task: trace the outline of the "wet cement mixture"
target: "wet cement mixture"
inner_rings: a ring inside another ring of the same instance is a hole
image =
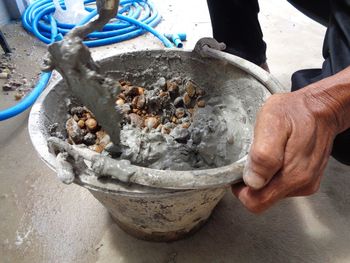
[[[112,155],[117,158],[129,160],[133,164],[156,169],[183,170],[214,168],[229,164],[232,160],[234,139],[231,133],[229,133],[223,113],[219,107],[206,104],[206,93],[194,81],[189,79],[173,78],[167,81],[163,76],[150,87],[143,87],[133,86],[131,82],[123,80],[120,81],[122,91],[115,100],[117,110],[121,112],[123,116],[121,123],[116,125],[120,125],[120,142],[118,146],[119,151],[111,154],[110,150],[115,148],[109,136],[98,123],[94,114],[85,107],[72,104],[68,105],[70,118],[66,121],[66,128],[69,144],[83,144],[88,145],[90,149],[105,155]],[[57,134],[52,126],[51,135],[65,138],[61,134]]]
[[[132,86],[132,78],[122,81],[118,81],[101,70],[100,66],[92,59],[90,50],[81,42],[85,35],[104,25],[116,13],[106,5],[105,9],[100,7],[98,19],[84,26],[75,29],[65,36],[64,40],[50,45],[48,58],[45,62],[44,70],[51,70],[55,69],[59,71],[75,97],[82,103],[76,107],[70,107],[70,116],[66,124],[69,143],[90,145],[90,149],[105,154],[110,153],[112,157],[128,161],[132,164],[156,169],[185,170],[202,169],[219,167],[231,163],[235,157],[234,139],[229,130],[221,107],[214,104],[207,105],[204,90],[191,79],[171,77],[167,79],[161,77],[146,87]],[[62,155],[62,150],[70,148],[54,140],[49,140],[49,149],[61,157],[62,171],[71,183],[73,167],[81,160],[74,153],[73,164],[68,164],[72,161],[66,154]],[[51,136],[65,137],[55,131],[57,125],[52,125],[51,130]],[[130,165],[123,163],[123,170],[127,169]]]

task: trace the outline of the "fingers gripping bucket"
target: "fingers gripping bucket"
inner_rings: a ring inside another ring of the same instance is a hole
[[[138,238],[156,241],[168,241],[180,239],[199,228],[209,217],[217,204],[225,193],[228,185],[241,177],[243,163],[249,147],[256,114],[261,105],[271,93],[276,91],[279,86],[278,82],[267,73],[256,66],[240,58],[220,52],[211,54],[209,58],[205,58],[196,51],[171,50],[153,50],[132,52],[114,56],[99,61],[102,69],[117,79],[128,78],[137,85],[146,86],[154,82],[160,77],[171,78],[175,76],[193,79],[213,97],[224,94],[224,101],[217,102],[229,105],[238,100],[247,114],[248,118],[230,120],[229,111],[226,118],[234,124],[234,128],[245,134],[237,144],[237,160],[230,165],[208,170],[197,170],[190,174],[198,178],[191,184],[185,184],[181,187],[175,185],[188,175],[188,171],[165,171],[168,177],[173,179],[169,181],[156,180],[146,186],[135,183],[126,184],[116,180],[108,179],[101,180],[93,176],[86,177],[77,176],[74,182],[88,189],[108,210],[119,226],[130,234]],[[65,98],[70,97],[69,91],[64,82],[59,78],[51,83],[33,107],[29,119],[29,130],[31,139],[42,160],[54,170],[56,160],[54,156],[48,152],[47,141],[49,137],[49,125],[55,123],[59,124],[58,130],[64,131],[65,127],[67,109],[64,102]],[[140,168],[142,178],[141,182],[146,182],[150,178],[161,175],[162,171],[145,168]],[[240,175],[234,180],[228,177],[239,169]],[[235,106],[230,108],[235,111]]]

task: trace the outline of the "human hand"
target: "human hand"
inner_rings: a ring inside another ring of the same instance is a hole
[[[232,187],[233,192],[247,209],[255,213],[259,213],[269,208],[279,200],[286,197],[311,195],[319,189],[321,178],[330,155],[334,138],[342,129],[339,116],[340,110],[336,101],[327,98],[328,93],[322,91],[318,96],[311,92],[318,88],[313,85],[293,93],[277,94],[270,97],[260,111],[257,118],[254,137],[243,178],[246,185],[237,185]]]

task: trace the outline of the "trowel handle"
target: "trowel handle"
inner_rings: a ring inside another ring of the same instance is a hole
[[[137,166],[132,166],[127,160],[116,160],[106,156],[102,156],[91,150],[85,147],[80,147],[75,145],[71,145],[64,141],[54,137],[48,138],[48,148],[51,153],[61,153],[56,161],[60,161],[60,166],[55,166],[61,168],[58,174],[63,182],[68,183],[72,183],[75,177],[79,177],[79,181],[84,181],[84,174],[88,168],[83,160],[86,160],[90,162],[94,174],[98,177],[102,176],[118,180],[125,183],[133,183],[149,187],[164,189],[168,189],[185,190],[217,188],[231,185],[242,181],[244,168],[246,161],[246,156],[233,164],[217,168],[201,170],[178,171],[158,170]],[[83,173],[83,178],[80,173],[74,173],[79,170]],[[70,159],[75,161],[71,163],[67,163]],[[67,158],[69,154],[73,158]]]
[[[74,28],[68,35],[72,36],[76,36],[82,38],[82,39],[89,34],[95,31],[102,30],[102,29],[111,19],[115,18],[118,12],[119,2],[119,0],[97,0],[96,3],[99,15],[97,19],[93,20],[88,23]]]

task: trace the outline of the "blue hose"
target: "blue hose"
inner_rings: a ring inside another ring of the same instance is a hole
[[[147,0],[122,0],[120,3],[121,7],[119,10],[116,21],[108,24],[103,28],[101,32],[95,32],[88,35],[84,42],[89,47],[94,47],[116,43],[131,39],[139,36],[148,31],[152,33],[163,42],[166,47],[173,47],[173,44],[161,34],[154,30],[154,27],[158,25],[161,20],[161,16],[155,8],[153,4]],[[52,35],[51,24],[49,20],[49,15],[55,11],[55,7],[52,0],[36,0],[28,7],[22,17],[22,22],[24,27],[44,43],[49,44],[52,42]],[[78,24],[79,25],[85,24],[97,15],[96,9],[88,6],[95,1],[93,0],[85,0],[86,10],[91,13]],[[57,27],[58,33],[64,35],[77,25],[71,24],[57,23]],[[61,4],[64,8],[64,2],[61,0]]]
[[[131,39],[140,36],[146,32],[150,32],[160,40],[168,48],[173,47],[173,45],[166,37],[155,30],[154,27],[158,25],[161,20],[161,16],[154,7],[152,3],[147,0],[121,0],[116,22],[106,24],[101,32],[94,32],[88,35],[84,42],[88,47],[94,47],[116,43]],[[22,17],[22,23],[25,29],[36,36],[38,39],[47,44],[53,43],[61,38],[77,25],[72,24],[65,24],[55,21],[52,15],[55,10],[52,0],[36,0],[29,5]],[[7,109],[0,111],[0,121],[11,118],[21,113],[33,105],[36,100],[48,84],[51,76],[51,72],[47,73],[42,73],[38,82],[32,91],[16,105]],[[91,13],[78,24],[79,25],[85,24],[97,15],[96,9],[87,5],[96,2],[93,0],[85,0],[85,9]],[[59,1],[63,8],[65,8],[63,0]]]

